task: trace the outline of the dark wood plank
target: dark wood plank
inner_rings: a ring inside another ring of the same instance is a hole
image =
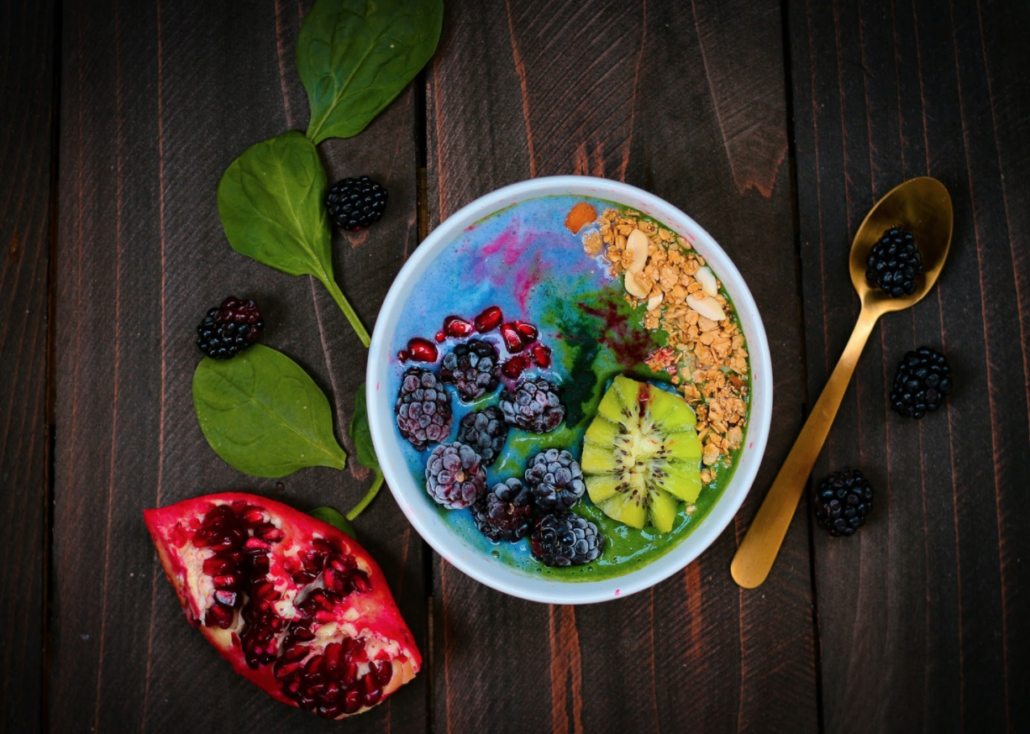
[[[804,394],[801,360],[800,310],[792,220],[780,5],[774,2],[678,3],[448,2],[443,39],[428,78],[429,202],[433,224],[495,187],[534,176],[577,172],[621,179],[653,191],[690,213],[718,239],[740,266],[762,310],[773,351],[778,426],[754,492],[737,521],[697,562],[651,591],[591,607],[552,607],[509,599],[474,582],[436,558],[434,583],[436,731],[621,731],[744,730],[814,731],[817,727],[815,661],[807,520],[801,514],[790,534],[774,576],[759,592],[742,592],[727,573],[736,545],[800,424]]]
[[[849,465],[863,467],[879,491],[872,523],[853,539],[842,541],[818,535],[814,543],[826,731],[841,732],[937,730],[1015,731],[1025,728],[1030,670],[1026,558],[1030,544],[1018,523],[1030,510],[1028,339],[1030,311],[1026,240],[1030,150],[1024,133],[1030,102],[1026,37],[1030,16],[1026,4],[971,1],[828,3],[794,0],[789,7],[809,391],[814,398],[843,348],[859,308],[846,272],[851,237],[871,203],[906,178],[929,174],[943,181],[954,199],[955,225],[952,252],[935,292],[910,312],[887,317],[871,339],[814,476]],[[917,423],[890,412],[887,397],[896,364],[905,351],[924,344],[947,351],[959,388],[945,409]]]
[[[49,434],[46,409],[48,276],[49,259],[53,106],[54,4],[49,2],[5,4],[0,11],[0,87],[5,101],[0,106],[0,165],[7,180],[0,197],[0,384],[6,386],[0,406],[0,480],[4,489],[0,503],[0,732],[35,732],[43,727],[43,661],[47,478],[46,470]]]
[[[364,378],[365,352],[331,299],[317,284],[270,270],[230,251],[217,216],[215,190],[221,173],[248,145],[290,128],[305,129],[308,105],[292,61],[300,17],[311,2],[147,3],[65,2],[58,331],[54,648],[51,717],[54,731],[328,731],[334,724],[277,703],[236,675],[186,622],[157,562],[140,511],[215,490],[253,489],[307,510],[326,503],[346,509],[359,499],[369,482],[348,472],[309,469],[285,479],[285,487],[243,476],[221,462],[206,444],[194,417],[189,386],[199,355],[193,343],[196,325],[206,309],[231,293],[257,297],[267,317],[266,343],[295,357],[329,393],[335,406],[337,435],[349,423],[355,390]],[[335,250],[338,279],[370,329],[389,284],[415,240],[416,171],[413,97],[409,89],[362,136],[322,146],[332,177],[369,173],[391,188],[388,217],[362,237],[337,240]],[[356,523],[365,545],[378,559],[420,644],[425,644],[426,610],[421,545],[386,492]],[[351,731],[425,731],[426,676],[421,676],[387,704],[346,725]]]

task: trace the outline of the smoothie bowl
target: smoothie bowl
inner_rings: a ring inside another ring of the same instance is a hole
[[[473,202],[443,222],[412,255],[391,287],[374,329],[367,375],[369,420],[373,441],[388,484],[403,512],[426,541],[447,561],[484,584],[521,598],[572,605],[614,599],[651,586],[692,562],[728,526],[754,481],[768,436],[772,403],[772,373],[764,327],[750,293],[728,256],[696,222],[661,199],[632,186],[597,178],[571,176],[536,179],[500,189]]]

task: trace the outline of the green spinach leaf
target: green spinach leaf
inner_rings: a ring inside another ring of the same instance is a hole
[[[326,523],[353,538],[357,539],[355,531],[350,522],[342,514],[332,507],[324,506],[316,509],[309,513],[312,517]]]
[[[363,382],[356,394],[354,412],[350,426],[350,436],[354,444],[358,461],[364,466],[378,472],[380,467],[372,441],[367,413],[366,392],[366,386]]]
[[[288,357],[273,349],[257,344],[229,360],[203,359],[196,369],[193,381],[193,398],[198,421],[207,441],[220,457],[239,471],[258,477],[278,478],[310,466],[326,466],[341,469],[345,467],[347,454],[334,437],[331,408],[325,395],[301,367]]]
[[[339,306],[362,343],[368,348],[370,339],[367,331],[334,280],[331,253],[331,232],[324,200],[327,189],[326,173],[315,146],[302,133],[290,131],[251,146],[231,164],[223,175],[218,187],[218,209],[225,233],[233,249],[261,263],[292,275],[310,275],[322,282]]]
[[[360,132],[394,99],[425,65],[436,49],[442,25],[443,0],[318,0],[303,21],[298,39],[297,52],[298,72],[310,100],[311,116],[307,136],[316,144],[330,137],[350,137]]]

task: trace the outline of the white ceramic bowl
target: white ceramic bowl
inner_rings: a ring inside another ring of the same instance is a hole
[[[415,251],[396,278],[381,309],[372,338],[367,370],[368,410],[372,438],[386,480],[399,505],[419,534],[448,562],[480,582],[505,593],[530,600],[558,604],[590,603],[618,598],[650,587],[675,573],[697,558],[731,522],[753,483],[765,449],[770,426],[773,397],[772,369],[766,335],[757,307],[739,271],[715,240],[689,216],[652,194],[626,184],[598,178],[574,176],[560,176],[534,179],[507,186],[477,199],[444,221]],[[710,262],[733,301],[748,344],[752,374],[752,394],[746,444],[732,478],[706,518],[674,549],[644,566],[623,575],[591,581],[562,582],[529,573],[507,565],[470,545],[444,521],[428,501],[424,487],[411,476],[394,424],[394,396],[379,387],[388,385],[391,343],[408,297],[431,262],[468,226],[514,203],[550,195],[588,196],[616,202],[650,215],[693,243],[696,250]]]

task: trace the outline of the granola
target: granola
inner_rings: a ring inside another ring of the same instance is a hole
[[[646,364],[655,372],[665,371],[697,414],[697,430],[703,444],[701,479],[706,484],[714,481],[719,471],[732,465],[732,451],[740,447],[748,415],[748,357],[744,337],[714,273],[687,239],[635,212],[607,209],[582,236],[585,252],[592,257],[603,254],[612,277],[625,276],[627,302],[635,307],[646,303],[644,327],[667,333],[667,345],[651,354]],[[648,238],[648,255],[642,267],[635,247],[627,246],[631,239],[641,240],[637,230]]]

